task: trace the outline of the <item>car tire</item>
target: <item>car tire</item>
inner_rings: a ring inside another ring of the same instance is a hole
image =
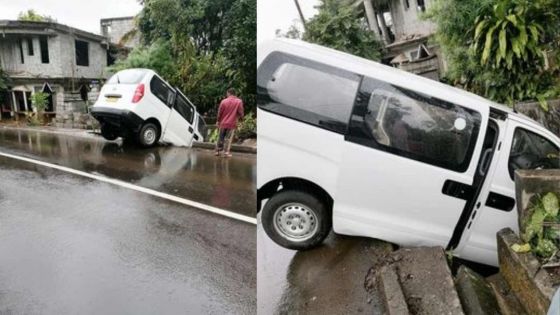
[[[262,224],[265,231],[272,240],[281,246],[289,249],[300,250],[306,250],[316,247],[321,244],[331,231],[332,223],[332,218],[330,212],[324,203],[320,201],[317,197],[309,193],[295,190],[286,190],[276,194],[267,201],[262,211]]]
[[[146,147],[151,147],[155,145],[158,141],[159,139],[159,129],[156,124],[149,122],[143,125],[140,129],[139,133],[138,134],[138,142],[141,146]]]
[[[104,138],[109,141],[113,141],[117,139],[118,137],[117,133],[111,128],[107,126],[102,126],[101,129],[101,133]]]

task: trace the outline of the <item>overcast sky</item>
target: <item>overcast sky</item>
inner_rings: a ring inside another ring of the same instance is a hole
[[[0,19],[17,19],[18,14],[29,9],[34,9],[37,13],[54,17],[61,23],[91,32],[100,34],[99,19],[105,18],[135,15],[142,9],[137,0],[0,0]],[[295,22],[299,23],[299,17],[293,0],[257,0],[257,33],[259,42],[266,39],[274,38],[276,30],[281,29],[284,33]],[[307,20],[317,13],[313,6],[318,5],[318,0],[299,0]]]
[[[287,31],[290,25],[294,24],[294,21],[299,21],[299,16],[295,4],[293,0],[257,0],[257,32],[258,42],[262,42],[264,40],[274,38],[276,30],[279,29],[283,32]],[[314,7],[318,4],[319,0],[299,0],[303,12],[306,19],[310,18],[316,14]]]
[[[0,0],[0,19],[17,19],[18,14],[22,11],[33,9],[38,13],[42,15],[49,15],[55,18],[60,23],[98,34],[100,33],[100,19],[113,17],[130,16],[136,15],[142,9],[137,0]]]

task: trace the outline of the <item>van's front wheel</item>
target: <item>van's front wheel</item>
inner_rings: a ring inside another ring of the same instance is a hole
[[[286,248],[298,250],[303,250],[312,248],[321,244],[331,230],[332,220],[329,212],[324,203],[313,195],[301,191],[287,190],[278,193],[272,197],[265,205],[262,212],[262,221],[263,227],[268,236],[278,244]]]
[[[154,123],[149,122],[145,124],[141,127],[141,128],[138,135],[138,143],[144,147],[151,147],[153,146],[157,143],[159,135],[159,129]]]

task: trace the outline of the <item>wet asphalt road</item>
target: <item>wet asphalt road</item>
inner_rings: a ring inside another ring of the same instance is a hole
[[[232,159],[215,158],[211,151],[167,146],[160,146],[148,149],[139,148],[133,145],[105,141],[100,136],[82,137],[31,131],[0,128],[0,151],[24,156],[94,174],[101,175],[199,202],[254,217],[256,213],[256,157],[252,154],[235,154]]]
[[[256,310],[256,253],[255,226],[129,190],[44,167],[0,157],[0,314],[254,314]],[[0,151],[22,155],[93,173],[97,173],[248,215],[255,209],[253,182],[255,165],[253,156],[239,156],[231,160],[217,159],[207,152],[180,148],[163,147],[147,150],[141,150],[103,141],[42,133],[1,129],[0,134]]]
[[[257,305],[258,314],[378,314],[381,310],[378,297],[367,292],[364,287],[365,278],[369,269],[387,253],[393,250],[392,245],[378,240],[356,237],[342,236],[331,233],[323,245],[315,249],[304,251],[294,251],[283,248],[275,244],[266,234],[262,228],[259,217],[259,224],[257,230],[257,243],[258,249],[257,258],[258,282]]]

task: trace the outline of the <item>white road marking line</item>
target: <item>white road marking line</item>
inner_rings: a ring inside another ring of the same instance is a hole
[[[76,175],[115,185],[147,194],[172,201],[202,210],[220,215],[237,220],[256,225],[258,220],[256,218],[243,215],[230,211],[218,208],[194,201],[164,193],[151,189],[135,185],[118,180],[96,175],[54,164],[6,153],[0,152],[0,156],[14,159],[42,166],[48,167]]]

